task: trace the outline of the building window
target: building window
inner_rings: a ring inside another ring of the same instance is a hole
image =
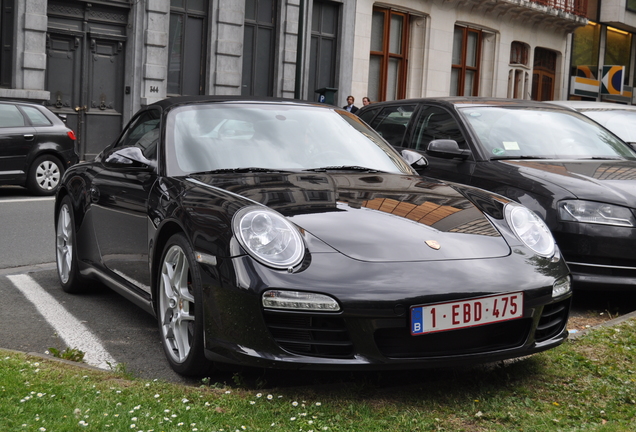
[[[259,96],[273,96],[273,81],[275,52],[276,4],[275,0],[246,0],[245,9],[243,58],[242,79],[242,95]]]
[[[543,101],[554,100],[554,89],[555,81],[557,56],[556,52],[546,49],[536,47],[534,57],[534,64],[532,82],[532,100]]]
[[[528,45],[521,42],[515,41],[511,43],[510,65],[521,65],[528,66],[529,50],[530,49]]]
[[[636,0],[627,0],[626,3],[626,9],[633,12],[636,12]]]
[[[526,99],[526,94],[528,94],[529,70],[529,54],[530,48],[528,44],[516,41],[511,43],[510,62],[510,68],[508,80],[508,91],[507,95],[509,98],[522,99]]]
[[[207,22],[208,0],[171,0],[168,52],[168,73],[167,94],[172,95],[192,95],[205,94],[205,52],[207,36]]]
[[[453,44],[451,83],[450,96],[477,96],[479,92],[479,75],[481,55],[481,51],[482,31],[466,27],[455,26]]]
[[[624,84],[628,83],[630,72],[630,59],[632,40],[632,34],[628,32],[607,26],[606,31],[606,45],[604,59],[604,66],[625,66],[624,79]]]
[[[14,0],[0,0],[0,83],[0,87],[11,87],[11,81],[13,61],[14,39],[13,30],[14,32]]]
[[[336,67],[338,47],[339,19],[339,13],[340,5],[332,2],[314,0],[313,4],[311,38],[311,44],[309,78],[309,95],[314,94],[317,101],[319,96],[315,91],[322,88],[336,88]]]
[[[371,47],[369,67],[368,96],[371,100],[378,101],[405,99],[406,92],[408,40],[409,26],[409,14],[377,7],[373,9],[371,36]]]

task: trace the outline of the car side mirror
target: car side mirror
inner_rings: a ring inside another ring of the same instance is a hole
[[[157,163],[145,157],[139,147],[131,146],[129,147],[123,147],[115,149],[112,153],[105,155],[104,163],[112,166],[124,168],[128,167],[131,168],[155,168]]]
[[[416,169],[420,169],[424,168],[428,166],[428,162],[424,156],[417,152],[410,150],[405,149],[401,153],[402,158],[411,166]]]
[[[430,153],[432,155],[444,158],[454,158],[467,159],[471,155],[471,151],[466,149],[460,149],[458,144],[455,140],[445,139],[440,139],[438,140],[434,140],[429,143],[427,147],[427,153]]]
[[[636,151],[636,143],[634,142],[629,142],[627,143],[632,150]]]

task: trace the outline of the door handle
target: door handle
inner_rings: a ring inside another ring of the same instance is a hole
[[[26,140],[33,140],[34,136],[34,134],[25,134],[23,135],[25,139]]]

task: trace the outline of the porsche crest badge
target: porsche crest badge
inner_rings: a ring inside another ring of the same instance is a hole
[[[435,250],[439,250],[441,247],[440,243],[435,240],[428,240],[424,242],[431,248]]]

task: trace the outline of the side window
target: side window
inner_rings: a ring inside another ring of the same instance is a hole
[[[15,105],[5,104],[0,104],[0,127],[20,127],[25,126],[25,119],[21,113]]]
[[[363,113],[359,114],[359,117],[364,121],[369,124],[375,115],[378,113],[379,109],[369,109],[371,110],[367,110]]]
[[[408,124],[415,109],[416,105],[400,105],[398,106],[390,106],[383,109],[380,113],[373,121],[371,125],[382,137],[392,145],[397,146],[401,146]]]
[[[26,114],[29,119],[32,126],[50,126],[52,123],[41,111],[36,108],[27,106],[21,106],[22,111]]]
[[[468,146],[462,134],[458,123],[448,111],[438,107],[427,107],[422,110],[415,129],[413,144],[417,150],[425,150],[430,142],[437,139],[446,139],[455,140],[461,149],[468,149]]]
[[[145,157],[151,160],[157,160],[157,146],[160,136],[160,112],[157,110],[149,110],[138,116],[130,125],[124,134],[117,143],[115,147],[122,147],[135,146],[141,149]]]

